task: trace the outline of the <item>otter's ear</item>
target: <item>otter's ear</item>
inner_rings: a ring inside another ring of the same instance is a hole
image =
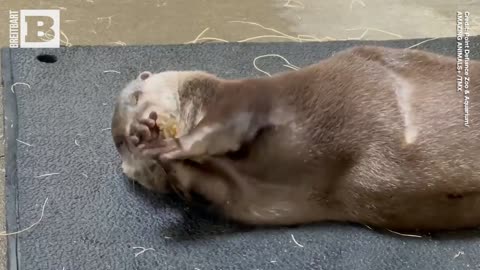
[[[152,74],[152,73],[148,71],[143,71],[145,72],[141,72],[138,76],[137,79],[143,81],[150,77]]]

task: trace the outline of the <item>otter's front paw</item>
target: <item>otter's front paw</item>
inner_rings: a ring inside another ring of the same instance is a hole
[[[177,139],[173,138],[165,138],[162,133],[162,128],[157,123],[158,116],[156,112],[151,112],[147,119],[137,119],[131,126],[130,131],[130,135],[128,139],[135,151],[141,156],[152,159],[161,160],[161,156],[166,153],[174,152],[179,149],[179,145]]]
[[[149,141],[141,142],[138,146],[140,153],[144,156],[162,161],[163,162],[167,162],[167,159],[164,160],[165,155],[171,153],[175,153],[181,151],[181,147],[179,143],[178,139],[175,138],[165,139],[158,137],[157,138]]]
[[[149,118],[142,118],[134,120],[130,127],[130,132],[129,141],[135,146],[137,146],[143,142],[154,140],[159,136],[159,130],[156,124],[157,113],[153,112],[149,114]]]

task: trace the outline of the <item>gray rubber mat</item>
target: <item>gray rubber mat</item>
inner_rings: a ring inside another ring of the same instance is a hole
[[[480,231],[467,231],[451,234],[426,235],[421,238],[405,237],[385,232],[373,231],[358,225],[330,223],[312,226],[270,229],[248,229],[225,223],[189,208],[175,197],[163,197],[151,194],[127,181],[121,173],[119,159],[112,142],[109,130],[114,98],[125,83],[144,70],[152,71],[194,69],[206,70],[228,78],[264,75],[253,68],[252,61],[256,56],[267,54],[280,54],[296,66],[305,66],[327,57],[340,50],[359,44],[375,42],[351,42],[318,43],[224,44],[118,47],[80,47],[53,49],[4,49],[2,55],[5,111],[7,194],[7,219],[8,231],[17,231],[28,227],[40,219],[45,201],[44,213],[40,222],[30,230],[8,237],[9,269],[75,270],[120,269],[318,269],[480,269]],[[456,39],[449,38],[429,41],[418,47],[448,55],[456,56]],[[256,65],[269,72],[277,72],[285,69],[280,58],[261,58]],[[402,40],[375,43],[379,45],[404,48],[414,45],[422,40]],[[480,58],[480,37],[473,37],[471,41],[470,58]],[[149,249],[142,253],[134,247],[143,247]]]

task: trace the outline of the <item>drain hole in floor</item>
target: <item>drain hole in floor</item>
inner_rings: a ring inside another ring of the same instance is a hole
[[[38,61],[46,63],[55,63],[57,61],[57,57],[54,55],[44,54],[40,54],[42,55],[38,55],[37,58]]]

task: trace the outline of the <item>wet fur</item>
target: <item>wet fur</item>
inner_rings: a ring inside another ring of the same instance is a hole
[[[189,144],[189,149],[198,148],[189,160],[175,160],[163,166],[172,178],[168,185],[189,200],[194,195],[208,202],[224,216],[243,223],[267,225],[291,225],[330,220],[355,222],[398,230],[425,230],[456,229],[480,226],[480,130],[476,125],[479,118],[480,65],[478,61],[470,61],[470,129],[463,125],[463,94],[456,91],[456,59],[421,51],[370,47],[358,47],[341,52],[330,58],[297,71],[281,73],[269,78],[226,80],[204,73],[186,73],[177,89],[157,89],[177,92],[179,104],[178,120],[183,124],[181,136],[198,133],[201,128],[217,126],[222,127],[248,123],[247,133],[236,134],[225,129],[211,138],[205,137],[199,138],[197,144]],[[118,110],[114,134],[126,135],[124,131],[118,131],[118,127],[124,125]],[[253,116],[238,120],[237,115]]]

